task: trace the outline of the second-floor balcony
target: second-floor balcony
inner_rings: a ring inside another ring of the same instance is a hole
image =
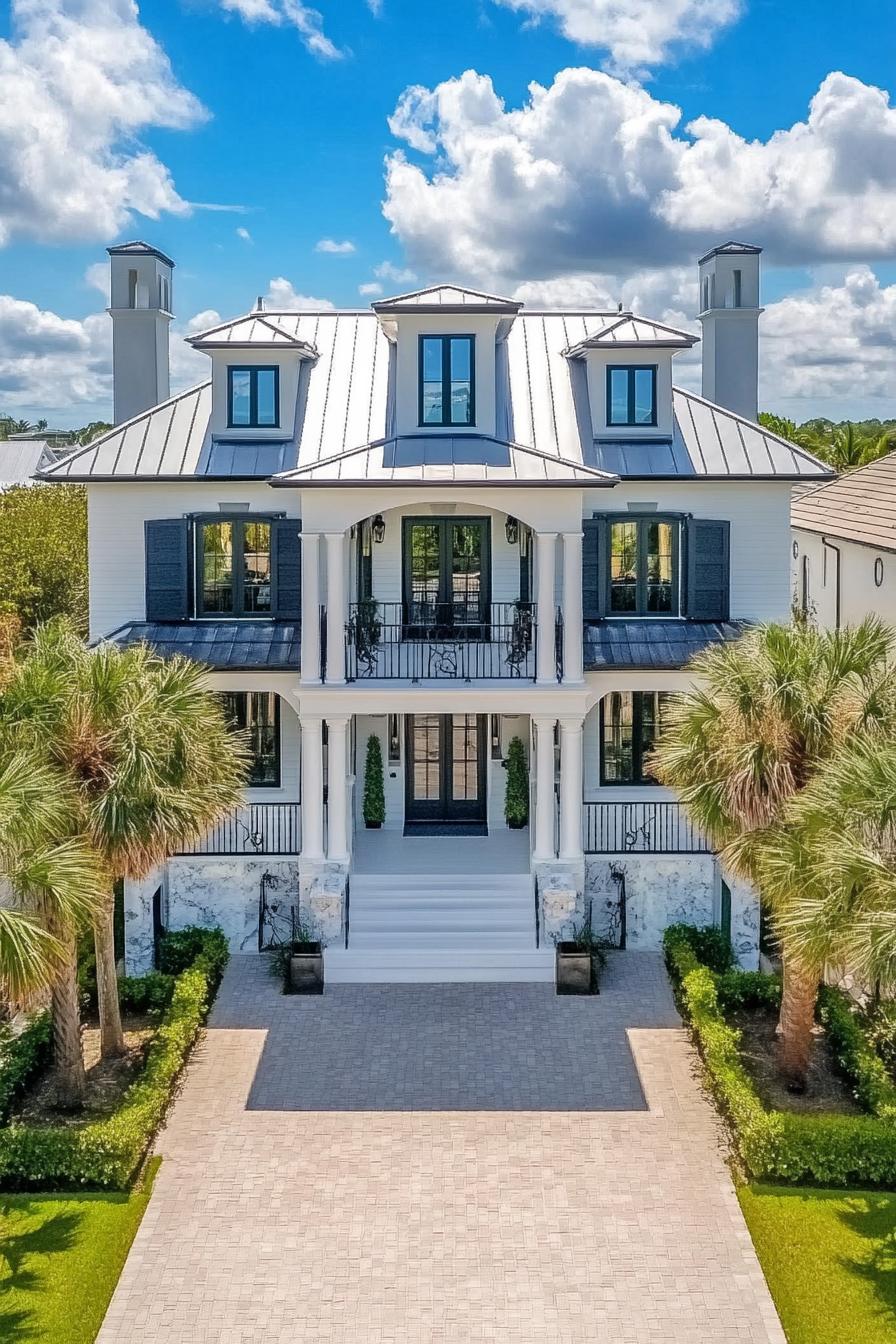
[[[371,599],[351,606],[346,629],[346,673],[348,680],[456,680],[535,679],[538,630],[536,607],[532,602],[477,604],[416,601],[411,603],[384,603]]]

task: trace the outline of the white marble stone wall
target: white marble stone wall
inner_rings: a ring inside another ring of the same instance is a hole
[[[720,876],[716,859],[711,855],[588,855],[586,859],[585,900],[591,902],[592,924],[596,932],[615,938],[618,931],[619,884],[613,873],[625,873],[627,947],[634,950],[659,950],[665,927],[673,923],[684,922],[700,925],[718,923],[720,910]],[[753,969],[758,965],[758,941],[759,909],[755,892],[746,884],[729,876],[727,880],[731,892],[732,940],[741,965]]]
[[[142,881],[124,881],[124,894],[125,969],[128,975],[142,975],[152,969],[154,952],[153,935],[152,901],[154,892],[161,886],[163,890],[163,911],[164,907],[164,873],[158,870]]]

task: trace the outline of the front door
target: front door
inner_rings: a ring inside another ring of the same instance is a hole
[[[484,824],[486,816],[486,716],[473,714],[420,714],[406,716],[406,822],[410,826],[423,824],[468,825]]]
[[[489,561],[488,519],[482,518],[405,518],[404,523],[404,620],[411,634],[429,636],[436,632],[470,633],[487,620]]]

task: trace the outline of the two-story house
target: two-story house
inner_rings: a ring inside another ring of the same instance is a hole
[[[235,950],[254,951],[286,933],[293,907],[324,936],[328,980],[550,979],[553,939],[590,913],[595,929],[630,947],[656,948],[665,924],[682,918],[728,925],[745,963],[757,957],[756,894],[727,877],[676,801],[650,777],[649,756],[668,693],[689,685],[688,658],[711,642],[736,638],[744,622],[789,619],[790,488],[830,474],[817,460],[756,425],[760,249],[730,242],[700,260],[705,396],[675,388],[672,361],[698,337],[628,312],[530,310],[518,302],[445,284],[381,301],[362,311],[253,312],[189,338],[210,360],[209,380],[170,399],[167,388],[167,330],[172,304],[172,261],[139,242],[111,248],[116,428],[43,473],[46,480],[84,481],[89,496],[91,636],[125,645],[140,641],[202,661],[235,722],[250,731],[255,757],[244,806],[150,880],[126,888],[127,966],[146,966],[159,927],[221,923]],[[507,749],[515,737],[525,744],[531,795],[528,827],[510,830],[504,818]],[[363,772],[369,737],[381,741],[387,816],[380,831],[364,827]]]

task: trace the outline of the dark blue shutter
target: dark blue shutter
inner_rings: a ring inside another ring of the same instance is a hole
[[[301,553],[299,536],[301,521],[294,519],[278,519],[273,522],[272,533],[275,573],[275,617],[283,620],[298,621],[301,617]]]
[[[730,557],[730,525],[728,521],[688,518],[687,526],[687,615],[691,620],[722,621],[729,619]]]
[[[602,619],[605,614],[607,525],[606,516],[601,515],[583,520],[583,557],[582,572],[583,594],[583,617],[586,621]]]
[[[146,621],[183,621],[190,617],[190,522],[185,518],[167,520],[146,520],[145,528]]]

